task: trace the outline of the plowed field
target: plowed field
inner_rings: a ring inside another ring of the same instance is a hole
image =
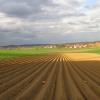
[[[1,59],[0,62],[0,100],[100,100],[100,59],[99,61],[100,56],[94,56],[91,54],[67,54],[62,53],[58,54],[52,54],[39,56],[33,57],[35,56],[25,57],[16,58],[8,59]],[[89,59],[91,58],[92,60]]]

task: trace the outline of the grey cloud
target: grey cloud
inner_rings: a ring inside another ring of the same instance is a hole
[[[76,12],[72,12],[75,11],[73,10],[77,8],[78,4],[77,0],[73,0],[70,2],[69,2],[70,0],[68,0],[69,4],[67,4],[71,6],[63,6],[58,4],[54,4],[51,0],[10,0],[8,1],[4,0],[4,2],[3,0],[1,4],[0,2],[0,11],[1,11],[8,15],[9,16],[22,18],[21,17],[25,18],[24,17],[26,18],[27,17],[31,18],[30,17],[36,20],[37,18],[37,20],[40,19],[38,20],[43,19],[41,20],[46,19],[52,19],[61,18],[65,16],[74,16],[76,15]],[[47,11],[45,10],[47,9],[42,10],[42,7],[44,7],[47,6],[50,10],[51,8],[51,12]],[[59,14],[59,13],[60,9],[62,13],[63,10],[65,12],[61,14]],[[53,10],[56,9],[56,11]],[[77,15],[81,15],[79,14],[77,14]],[[69,13],[68,11],[69,9]]]
[[[0,16],[0,43],[5,45],[6,44],[13,44],[40,43],[50,43],[65,42],[79,40],[91,40],[100,39],[100,19],[99,15],[97,11],[100,11],[100,7],[97,8],[93,7],[86,10],[83,6],[83,9],[81,6],[83,5],[82,1],[84,0],[65,0],[65,2],[67,3],[65,4],[62,3],[63,0],[59,0],[55,1],[59,3],[57,3],[53,2],[53,0],[0,0],[0,13],[2,13],[4,14],[2,18]]]
[[[17,4],[19,3],[8,3],[3,5],[2,5],[0,10],[3,12],[5,12],[8,16],[17,17],[26,17],[32,14],[32,8],[26,4],[24,3],[25,4],[21,3]]]
[[[0,4],[0,11],[3,12],[9,16],[16,17],[27,17],[31,15],[35,15],[40,12],[41,14],[41,4],[42,6],[45,2],[46,5],[47,1],[48,0],[8,0],[10,1],[3,0],[5,1],[1,1]]]

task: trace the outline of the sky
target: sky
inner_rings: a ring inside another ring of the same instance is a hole
[[[84,41],[99,41],[100,39],[100,0],[0,0],[0,46],[7,45],[26,44],[38,44],[57,43],[75,42]]]

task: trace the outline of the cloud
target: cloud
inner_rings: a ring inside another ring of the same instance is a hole
[[[29,43],[51,43],[56,42],[54,43],[61,42],[66,42],[66,41],[70,42],[75,40],[77,39],[78,40],[98,40],[98,37],[100,40],[100,36],[99,38],[98,35],[100,31],[100,13],[99,15],[100,9],[100,3],[98,0],[93,3],[90,2],[90,3],[85,0],[8,0],[10,1],[4,0],[0,0],[0,41],[2,45],[9,44],[15,44],[20,43],[18,44]],[[76,36],[77,36],[76,39],[74,38]],[[85,35],[88,34],[90,35]]]

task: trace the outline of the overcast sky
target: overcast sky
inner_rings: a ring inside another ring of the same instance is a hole
[[[19,44],[32,44],[51,43],[61,43],[66,42],[85,41],[93,41],[100,40],[100,0],[0,0],[0,45]]]

